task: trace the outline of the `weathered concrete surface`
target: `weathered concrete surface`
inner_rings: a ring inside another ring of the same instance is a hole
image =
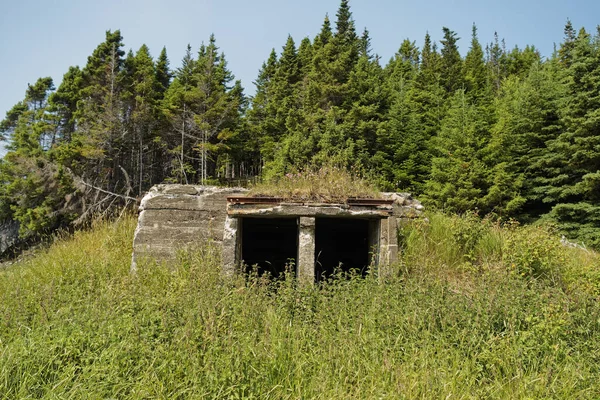
[[[179,249],[211,240],[220,246],[224,239],[224,230],[226,217],[227,197],[246,194],[247,190],[242,188],[222,188],[211,186],[171,185],[155,185],[142,200],[139,210],[138,226],[134,234],[132,270],[136,270],[138,261],[146,258],[166,262],[172,261]]]
[[[300,217],[299,220],[298,256],[297,265],[297,275],[298,281],[302,284],[312,284],[315,280],[315,217]]]
[[[222,250],[223,271],[225,275],[230,276],[236,272],[237,262],[241,257],[241,241],[238,236],[239,228],[239,222],[238,218],[230,218],[228,215],[225,220],[224,227]]]
[[[260,204],[229,204],[227,208],[228,215],[236,217],[254,216],[267,217],[294,216],[321,217],[367,218],[388,218],[393,212],[392,206],[374,206],[370,207],[356,206],[351,206],[339,204],[308,204],[286,203],[281,203],[276,205]]]
[[[380,242],[379,251],[379,278],[385,278],[390,276],[393,272],[390,268],[391,265],[398,260],[398,231],[397,220],[394,216],[383,220],[382,219],[380,225],[379,238]]]

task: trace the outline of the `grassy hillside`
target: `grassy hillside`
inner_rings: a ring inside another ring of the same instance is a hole
[[[471,398],[598,398],[600,391],[600,259],[597,254],[561,246],[548,229],[535,227],[502,227],[470,217],[457,218],[436,214],[401,229],[404,253],[394,278],[382,283],[373,277],[339,280],[314,288],[295,288],[291,279],[275,284],[259,279],[225,279],[219,276],[220,259],[210,246],[183,255],[171,269],[145,265],[136,277],[129,274],[134,218],[124,219],[116,223],[101,223],[93,230],[60,240],[38,256],[0,271],[0,398],[93,398]]]

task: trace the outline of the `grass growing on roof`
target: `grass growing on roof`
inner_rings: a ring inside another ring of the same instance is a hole
[[[350,197],[369,198],[381,198],[378,189],[365,179],[355,175],[342,168],[327,166],[314,170],[309,170],[291,173],[259,183],[250,188],[249,196],[262,197],[260,196],[279,197],[289,201],[311,201],[329,203],[343,203]]]

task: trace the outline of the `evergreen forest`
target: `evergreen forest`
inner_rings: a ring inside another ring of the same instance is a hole
[[[10,109],[0,124],[0,132],[9,150],[0,163],[0,219],[19,221],[21,237],[36,237],[66,226],[78,226],[94,216],[133,204],[156,183],[231,184],[277,179],[291,173],[332,165],[347,169],[374,182],[381,190],[410,192],[431,208],[459,214],[471,213],[527,223],[550,220],[568,237],[591,247],[600,248],[600,28],[592,33],[566,22],[563,40],[549,58],[542,57],[534,46],[508,49],[497,35],[489,44],[480,42],[475,24],[467,41],[445,26],[438,44],[428,35],[418,40],[404,40],[391,60],[381,60],[372,49],[368,30],[357,31],[348,0],[342,0],[334,20],[326,16],[315,38],[282,38],[282,49],[272,49],[254,80],[255,94],[247,97],[240,81],[236,80],[213,35],[196,50],[189,46],[179,65],[172,67],[165,48],[155,58],[146,45],[127,53],[120,31],[107,31],[105,40],[94,49],[83,67],[69,67],[58,87],[46,76],[27,86],[23,100]],[[459,45],[469,49],[461,56]]]

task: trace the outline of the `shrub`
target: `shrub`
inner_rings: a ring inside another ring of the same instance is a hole
[[[561,244],[556,231],[548,226],[518,226],[514,224],[512,225],[507,225],[503,248],[503,257],[505,265],[510,269],[511,273],[527,278],[538,278],[551,280],[556,283],[561,280],[561,271],[567,264],[566,250]]]
[[[429,213],[426,219],[416,219],[400,228],[399,235],[400,244],[403,249],[402,254],[404,260],[410,264],[428,265],[433,268],[468,271],[479,271],[484,263],[491,263],[501,259],[502,237],[500,227],[488,220],[479,218],[476,214],[468,213],[462,216],[449,216],[439,213]]]

